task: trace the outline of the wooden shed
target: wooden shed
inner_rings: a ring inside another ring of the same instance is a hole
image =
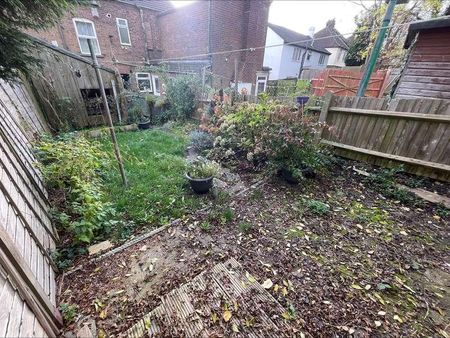
[[[450,99],[450,15],[433,19],[416,22],[410,25],[408,34],[405,43],[405,48],[410,48],[408,59],[395,92],[395,97],[400,98],[427,98]]]

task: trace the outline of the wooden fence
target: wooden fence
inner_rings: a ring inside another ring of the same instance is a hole
[[[19,337],[30,337],[57,336],[62,322],[56,304],[56,296],[57,290],[55,280],[56,268],[50,255],[51,250],[55,249],[57,234],[51,223],[48,212],[49,205],[41,174],[35,167],[35,160],[31,146],[36,134],[48,131],[48,127],[41,113],[36,110],[33,97],[28,94],[23,85],[19,84],[11,85],[0,80],[0,296],[0,336]]]
[[[322,136],[322,141],[336,148],[337,154],[353,159],[367,161],[378,165],[391,167],[404,163],[405,170],[411,173],[430,177],[450,182],[450,101],[446,100],[424,99],[395,99],[391,101],[387,99],[348,97],[341,97],[328,94],[325,98],[319,119],[328,125],[330,129],[324,129]]]
[[[341,96],[355,96],[362,77],[363,72],[359,71],[335,69],[327,69],[311,80],[313,91],[313,95],[318,96],[322,96],[329,92]],[[371,97],[382,97],[389,78],[389,71],[377,71],[372,74],[366,92],[366,96]]]
[[[32,38],[36,46],[36,56],[40,59],[42,67],[36,70],[29,79],[31,87],[35,94],[46,116],[51,128],[56,131],[67,129],[78,129],[106,124],[101,100],[101,96],[95,73],[90,58],[82,57],[69,51],[54,46],[36,38]],[[110,109],[114,121],[127,118],[125,103],[125,98],[120,95],[123,91],[122,81],[119,74],[109,68],[101,66],[100,71],[104,84],[106,93],[110,102]]]

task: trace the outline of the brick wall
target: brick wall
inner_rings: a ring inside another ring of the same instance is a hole
[[[113,68],[116,67],[120,73],[129,73],[132,67],[121,64],[114,65],[113,61],[137,63],[145,61],[146,57],[145,44],[146,36],[148,48],[152,50],[160,50],[161,44],[156,19],[157,12],[146,9],[143,10],[143,17],[145,33],[144,33],[141,21],[140,10],[134,6],[114,1],[98,1],[98,17],[93,15],[91,7],[87,6],[83,7],[79,7],[72,13],[65,16],[61,21],[59,25],[47,31],[27,31],[32,35],[50,42],[57,41],[58,46],[80,54],[80,49],[76,34],[73,18],[82,18],[90,20],[94,23],[101,52],[99,59],[100,63]],[[131,46],[122,46],[119,39],[118,29],[116,23],[116,18],[120,18],[127,19],[130,34]]]
[[[270,0],[221,0],[219,1],[211,1],[211,14],[210,33],[211,53],[253,47],[260,47],[265,45],[266,31]],[[168,58],[207,53],[209,41],[208,36],[209,1],[200,1],[158,16],[158,20],[160,28],[163,53],[163,58]],[[212,66],[211,71],[215,74],[214,85],[220,87],[229,87],[229,82],[234,80],[235,66],[235,58],[238,63],[238,80],[244,82],[255,83],[256,71],[261,70],[263,65],[264,48],[253,51],[218,54],[211,57]]]

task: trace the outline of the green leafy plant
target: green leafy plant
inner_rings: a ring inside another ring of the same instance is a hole
[[[190,135],[190,145],[199,152],[210,149],[213,147],[213,136],[209,133],[202,131],[192,131]]]
[[[353,202],[348,212],[349,217],[355,220],[360,223],[365,224],[376,224],[387,225],[391,223],[388,212],[379,208],[375,207],[366,207],[362,204],[358,202]]]
[[[59,307],[65,323],[68,324],[72,322],[75,318],[77,314],[78,308],[79,307],[75,304],[61,303]]]
[[[197,179],[208,178],[216,176],[219,171],[220,167],[216,162],[210,161],[203,158],[199,158],[187,164],[187,172],[190,177]]]
[[[83,137],[69,136],[53,139],[46,137],[40,140],[36,147],[36,152],[40,161],[39,166],[45,178],[47,185],[52,189],[63,192],[65,199],[56,206],[60,213],[57,218],[60,226],[69,231],[77,242],[89,243],[94,238],[96,233],[109,229],[113,226],[112,221],[116,213],[111,205],[103,200],[103,191],[102,172],[106,171],[110,162],[110,156],[102,150],[97,142],[91,141]]]
[[[166,96],[171,108],[172,118],[179,120],[183,120],[190,118],[195,109],[196,101],[195,101],[199,91],[200,86],[200,81],[197,76],[187,75],[177,76],[169,79],[167,85]]]
[[[321,201],[312,199],[313,200],[307,200],[305,203],[309,210],[313,213],[317,215],[325,215],[329,212],[330,208],[329,205]]]
[[[234,216],[234,213],[232,209],[228,207],[223,211],[221,219],[223,220],[223,223],[227,223],[232,221]]]
[[[248,222],[241,222],[238,224],[239,230],[243,233],[247,234],[251,231],[253,227],[252,223]]]
[[[205,221],[201,223],[200,224],[200,229],[203,231],[207,232],[211,230],[212,228],[212,226],[210,222],[206,221]]]

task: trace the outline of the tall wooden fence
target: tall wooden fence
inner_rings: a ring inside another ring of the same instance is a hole
[[[30,78],[30,84],[46,116],[51,128],[57,131],[67,129],[78,129],[106,124],[103,106],[98,82],[90,59],[52,45],[32,37],[36,46],[36,56],[41,60],[41,68],[36,70]],[[126,120],[127,116],[124,102],[125,98],[120,96],[123,91],[122,81],[119,74],[112,69],[101,66],[100,71],[108,99],[112,117],[115,122],[122,118]]]
[[[36,110],[33,97],[29,95],[22,84],[11,85],[0,80],[0,301],[0,337],[32,337],[57,336],[62,322],[56,304],[56,289],[55,277],[56,269],[50,255],[51,250],[55,249],[57,234],[51,223],[48,212],[49,205],[41,174],[35,167],[35,160],[31,146],[36,134],[48,131],[48,127],[41,113]]]
[[[326,69],[311,80],[313,91],[313,95],[318,96],[322,96],[329,92],[341,96],[355,96],[363,74],[363,71],[334,69]],[[382,97],[389,78],[389,71],[377,71],[372,74],[366,92],[366,96],[371,97]]]
[[[387,99],[348,97],[341,97],[328,94],[325,99],[319,119],[330,127],[322,132],[322,141],[336,148],[336,152],[342,156],[358,160],[368,161],[377,165],[392,167],[402,164],[408,172],[450,182],[450,101],[446,100],[422,99],[395,99],[391,101]]]

